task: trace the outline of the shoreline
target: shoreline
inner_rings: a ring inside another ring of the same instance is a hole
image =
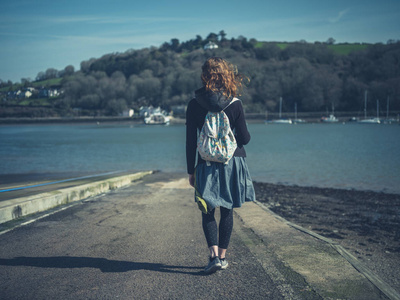
[[[400,270],[392,268],[400,263],[400,233],[398,229],[400,225],[400,195],[381,192],[349,190],[329,188],[292,186],[259,182],[255,181],[254,184],[257,200],[265,205],[272,211],[287,220],[332,240],[339,244],[400,293]]]
[[[127,124],[144,124],[144,117],[73,117],[61,118],[0,118],[0,126],[5,125],[47,125],[60,124],[64,125],[73,124],[116,124],[120,123]],[[185,119],[181,118],[175,118],[171,117],[170,124],[185,124]]]
[[[9,125],[49,125],[60,124],[64,125],[95,124],[99,125],[102,124],[144,124],[144,120],[143,117],[54,117],[52,118],[0,118],[0,126]],[[250,124],[265,124],[268,119],[256,117],[249,117],[246,121]],[[170,124],[174,125],[179,124],[185,124],[185,118],[175,117],[170,117]],[[307,118],[305,123],[299,123],[302,124],[327,124],[322,122],[320,118]],[[351,121],[349,119],[345,119],[333,124],[341,125],[346,124],[357,124],[357,122]],[[386,124],[387,125],[400,125],[399,121],[397,119],[396,121]]]

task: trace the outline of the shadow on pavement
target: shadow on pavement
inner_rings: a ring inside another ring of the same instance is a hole
[[[139,270],[146,270],[160,272],[185,274],[199,276],[205,276],[205,273],[202,271],[203,267],[185,266],[173,266],[157,263],[135,262],[126,261],[110,260],[103,258],[81,257],[57,256],[59,257],[18,257],[10,259],[0,259],[0,265],[5,266],[24,266],[44,268],[96,268],[101,270],[101,272],[125,272]]]

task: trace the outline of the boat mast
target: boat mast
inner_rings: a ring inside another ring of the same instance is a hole
[[[365,97],[364,104],[364,119],[368,118],[367,117],[367,90],[365,91],[365,95],[364,99]]]
[[[377,100],[377,120],[379,120],[379,100]]]
[[[295,104],[295,120],[297,120],[297,101]]]
[[[279,119],[281,119],[282,104],[282,97],[280,97],[280,101],[279,112]]]
[[[389,95],[387,98],[387,105],[386,118],[388,121],[389,117]]]

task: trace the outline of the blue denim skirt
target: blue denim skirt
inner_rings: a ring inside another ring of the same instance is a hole
[[[201,163],[196,166],[195,175],[195,186],[196,190],[195,195],[195,201],[204,201],[207,205],[208,210],[212,210],[216,207],[222,207],[230,209],[237,207],[241,207],[244,202],[255,200],[255,193],[251,177],[244,157],[233,157],[228,164],[224,164],[215,162],[211,162],[209,165],[205,163]]]

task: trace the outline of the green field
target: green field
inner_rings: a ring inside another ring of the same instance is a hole
[[[366,49],[369,45],[370,44],[339,44],[335,45],[328,45],[328,48],[333,50],[335,53],[343,55],[347,55],[352,52],[359,51]]]
[[[24,100],[18,103],[18,105],[23,106],[51,106],[50,99],[46,98],[37,99],[33,99],[27,98],[29,99],[24,99]]]
[[[11,105],[16,106],[14,105],[21,106],[36,106],[34,107],[43,106],[49,106],[53,105],[50,103],[56,99],[57,98],[43,98],[37,99],[27,98],[25,99],[15,99],[9,100],[7,101],[7,105]]]
[[[342,55],[347,55],[351,53],[352,52],[360,51],[365,49],[371,45],[369,44],[362,44],[356,43],[358,44],[341,44],[327,45],[328,48],[332,50],[337,54]],[[257,48],[261,48],[266,44],[275,44],[280,50],[284,50],[289,46],[296,43],[280,42],[273,43],[269,42],[257,42],[254,47]]]
[[[286,49],[290,44],[291,43],[276,43],[277,46],[282,50]]]
[[[60,86],[63,78],[53,78],[55,79],[51,79],[42,81],[31,82],[26,86],[30,87],[34,87],[36,88],[47,87]],[[16,91],[24,88],[25,87],[21,84],[18,83],[13,85],[11,90],[14,91]],[[10,87],[4,87],[0,89],[0,92],[8,92],[10,89]]]

